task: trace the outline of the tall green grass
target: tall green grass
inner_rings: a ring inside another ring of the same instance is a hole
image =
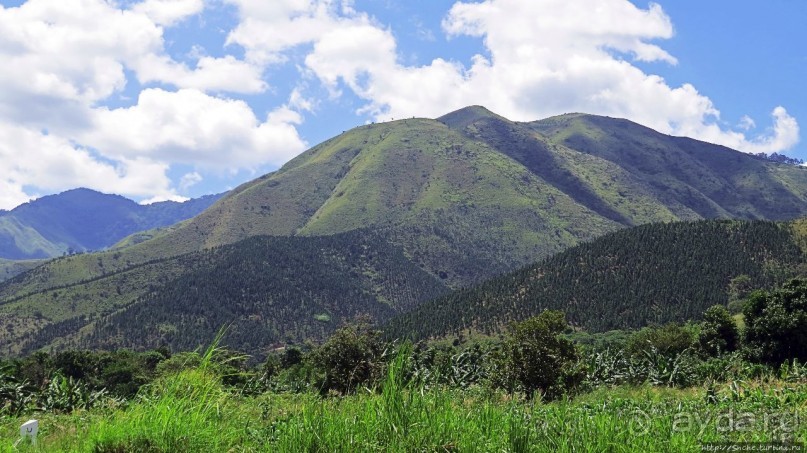
[[[807,432],[798,422],[789,426],[761,422],[738,428],[736,421],[743,414],[795,415],[807,405],[807,387],[803,381],[736,382],[684,390],[643,386],[604,387],[575,399],[550,403],[530,402],[478,387],[462,390],[438,387],[426,388],[406,381],[408,353],[398,354],[388,368],[386,378],[377,389],[365,389],[353,396],[324,398],[311,394],[264,394],[253,398],[224,387],[214,361],[215,347],[203,356],[201,365],[161,379],[128,406],[75,412],[70,415],[44,415],[38,450],[24,446],[18,451],[141,452],[217,452],[240,451],[302,452],[411,452],[426,451],[501,452],[700,451],[700,442],[729,441],[758,442],[790,440],[804,442]],[[0,420],[3,438],[0,451],[9,451],[22,419]],[[690,427],[680,423],[687,417],[694,418]],[[727,428],[726,417],[733,417],[732,425]]]
[[[99,453],[127,452],[224,451],[239,442],[239,433],[235,430],[221,430],[222,426],[233,421],[225,421],[225,417],[231,416],[234,411],[228,406],[233,404],[232,395],[224,389],[214,359],[222,350],[218,346],[224,334],[223,328],[202,358],[199,365],[160,379],[139,395],[139,400],[127,409],[117,412],[111,417],[101,420],[94,428],[89,438],[93,451]]]

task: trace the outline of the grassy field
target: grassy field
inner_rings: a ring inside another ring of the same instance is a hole
[[[480,388],[462,390],[426,389],[404,385],[399,378],[400,360],[390,366],[386,380],[376,390],[345,397],[321,397],[310,394],[266,393],[254,396],[222,387],[220,377],[203,361],[202,365],[159,380],[129,404],[111,402],[90,411],[78,411],[68,415],[41,414],[30,417],[0,419],[0,451],[153,452],[195,451],[200,452],[236,451],[321,452],[388,451],[539,452],[616,451],[658,452],[669,451],[699,451],[708,443],[739,442],[804,442],[807,431],[801,424],[801,412],[807,403],[807,384],[787,380],[721,383],[682,390],[653,387],[627,387],[601,388],[573,399],[550,403],[529,402]],[[21,423],[33,417],[40,420],[38,446],[13,446]]]

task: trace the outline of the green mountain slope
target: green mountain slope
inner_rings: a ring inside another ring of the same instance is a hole
[[[121,196],[104,194],[88,189],[75,189],[55,195],[43,197],[8,211],[0,212],[0,258],[11,259],[51,258],[68,253],[107,248],[129,235],[138,231],[171,225],[194,216],[208,207],[221,196],[217,195],[190,200],[184,203],[168,202],[140,205]]]
[[[46,346],[99,347],[157,347],[163,345],[185,350],[207,344],[222,325],[229,325],[227,341],[241,350],[259,351],[279,343],[324,337],[341,323],[363,313],[382,321],[446,292],[447,288],[436,279],[410,262],[399,247],[392,246],[383,236],[363,230],[321,237],[254,237],[234,244],[151,263],[90,281],[0,304],[0,319],[14,331],[0,333],[0,347],[8,354],[27,352]]]
[[[240,186],[195,217],[170,228],[129,236],[113,250],[55,260],[0,285],[0,302],[9,306],[7,313],[31,314],[53,293],[81,282],[104,282],[109,275],[139,275],[147,269],[177,280],[188,268],[167,266],[173,258],[257,236],[318,237],[365,229],[377,232],[401,248],[408,261],[452,288],[465,287],[547,257],[584,242],[627,227],[649,223],[708,218],[785,219],[807,215],[807,169],[771,162],[722,147],[661,134],[627,121],[587,115],[568,115],[530,123],[515,123],[475,105],[436,119],[412,119],[362,126],[335,137],[299,155],[277,171]],[[134,285],[120,285],[120,294],[109,296],[110,287],[87,294],[88,304],[121,307],[142,297],[143,289]],[[55,322],[55,318],[43,316],[42,326]],[[107,308],[86,311],[93,317]],[[142,276],[130,280],[150,282]]]
[[[670,137],[626,120],[580,114],[571,114],[526,124],[530,129],[540,133],[553,143],[565,146],[618,165],[651,191],[656,199],[666,205],[680,218],[702,218],[729,217],[772,220],[791,219],[803,215],[807,190],[807,168],[790,165],[779,165],[723,147],[681,137]]]
[[[422,338],[469,330],[491,333],[500,331],[511,322],[535,315],[546,309],[563,309],[572,324],[594,331],[640,327],[648,324],[695,319],[710,305],[727,303],[729,281],[740,275],[748,275],[752,286],[768,286],[805,271],[804,221],[785,224],[766,221],[741,221],[712,220],[706,221],[646,225],[619,231],[570,249],[538,263],[471,288],[460,290],[422,305],[414,311],[398,316],[387,327],[390,336]]]
[[[66,244],[51,241],[42,236],[35,228],[24,224],[17,218],[9,215],[10,216],[0,216],[0,250],[4,259],[20,260],[26,258],[42,258],[58,256],[66,252],[68,248]]]

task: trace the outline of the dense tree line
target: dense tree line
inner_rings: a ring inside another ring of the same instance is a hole
[[[769,161],[778,163],[782,163],[792,165],[800,165],[804,164],[804,160],[787,156],[783,154],[776,153],[776,152],[769,154],[761,152],[762,153],[751,154],[761,160]]]
[[[593,331],[643,327],[648,324],[697,319],[710,305],[727,305],[731,281],[742,275],[747,287],[770,287],[800,273],[804,264],[804,256],[787,225],[764,221],[713,221],[686,223],[652,224],[616,232],[573,248],[540,262],[474,287],[458,291],[424,304],[414,311],[398,316],[385,329],[388,336],[398,338],[424,338],[460,332],[467,329],[491,333],[499,331],[511,321],[525,319],[547,309],[564,310],[571,324]]]

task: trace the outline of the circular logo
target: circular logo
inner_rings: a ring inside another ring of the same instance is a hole
[[[651,420],[649,415],[641,409],[635,409],[630,414],[629,431],[632,436],[639,436],[648,434],[651,426]]]

